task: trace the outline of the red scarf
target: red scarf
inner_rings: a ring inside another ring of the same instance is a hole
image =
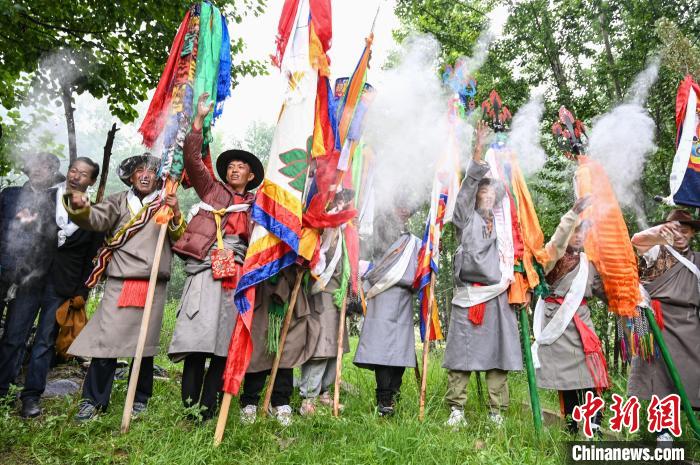
[[[471,322],[475,325],[481,325],[483,322],[485,312],[486,302],[483,302],[472,306],[468,308],[468,317]],[[485,285],[479,283],[473,283],[472,285],[475,287],[481,287]]]

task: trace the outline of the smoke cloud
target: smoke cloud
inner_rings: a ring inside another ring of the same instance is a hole
[[[645,216],[640,205],[641,192],[638,183],[648,156],[657,149],[654,142],[655,128],[654,122],[644,107],[650,89],[658,77],[659,61],[655,57],[645,70],[638,75],[630,88],[626,101],[594,121],[589,137],[588,154],[604,166],[616,195],[621,204],[630,207],[636,212],[640,225],[645,224]]]
[[[524,175],[530,175],[540,170],[545,163],[546,159],[545,152],[540,144],[540,124],[544,110],[544,106],[541,93],[533,93],[528,103],[519,109],[513,118],[510,133],[507,144],[517,153],[520,167]]]

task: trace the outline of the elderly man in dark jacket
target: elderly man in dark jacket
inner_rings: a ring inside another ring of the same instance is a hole
[[[37,315],[39,320],[21,397],[22,405],[21,415],[26,418],[41,415],[39,399],[44,390],[53,355],[56,335],[56,311],[63,302],[75,296],[88,297],[84,282],[91,268],[90,264],[102,236],[82,230],[70,221],[59,199],[66,190],[83,192],[94,183],[99,172],[99,165],[84,157],[74,160],[70,165],[66,182],[47,188],[57,180],[58,158],[49,154],[39,154],[25,168],[30,180],[18,192],[14,203],[8,200],[16,193],[3,191],[3,233],[10,234],[2,242],[3,278],[11,282],[17,296],[11,303],[5,333],[0,346],[0,394],[5,395],[16,375],[23,355],[23,348]],[[6,230],[5,221],[16,211]]]
[[[258,186],[264,178],[262,163],[253,154],[240,150],[229,150],[219,155],[216,166],[220,181],[215,180],[202,160],[202,122],[212,108],[207,102],[209,95],[205,93],[200,98],[192,129],[184,144],[185,167],[190,181],[201,200],[193,209],[193,215],[183,236],[173,247],[173,251],[186,260],[185,269],[187,277],[168,354],[173,361],[184,361],[182,384],[182,401],[185,406],[199,406],[203,419],[210,419],[214,414],[222,386],[227,354],[237,314],[233,299],[240,267],[245,257],[250,231],[249,208],[255,199],[250,190]],[[211,359],[205,375],[205,361]]]

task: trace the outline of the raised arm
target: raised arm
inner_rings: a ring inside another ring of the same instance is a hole
[[[479,182],[489,171],[489,165],[482,158],[484,140],[486,139],[488,128],[482,120],[477,125],[475,146],[471,162],[468,169],[457,196],[452,222],[458,228],[463,229],[473,214],[475,209],[476,196]]]
[[[192,129],[185,139],[183,148],[185,169],[189,179],[198,196],[203,199],[212,188],[216,182],[212,177],[202,160],[201,151],[203,141],[202,128],[204,119],[213,107],[213,103],[208,103],[209,93],[203,93],[199,98],[197,106],[197,113],[194,118]]]
[[[106,198],[104,201],[97,204],[91,205],[87,197],[84,193],[75,192],[64,195],[63,202],[70,219],[83,229],[93,231],[109,233],[116,227],[120,218],[119,201],[123,197],[122,193],[114,194]]]
[[[674,235],[679,225],[677,222],[667,222],[639,232],[632,236],[631,242],[639,254],[643,254],[657,245],[672,245]]]
[[[560,258],[565,254],[567,246],[576,227],[579,216],[590,204],[590,196],[586,196],[577,200],[572,208],[561,218],[560,222],[550,240],[544,247],[547,252],[550,260],[544,266],[545,273],[549,272]]]

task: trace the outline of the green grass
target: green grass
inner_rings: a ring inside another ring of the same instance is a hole
[[[530,410],[523,405],[527,402],[527,384],[523,372],[510,376],[511,405],[503,429],[492,427],[486,419],[487,410],[478,397],[475,380],[471,380],[467,410],[468,425],[458,431],[452,431],[442,426],[449,415],[443,400],[446,389],[446,373],[440,366],[442,354],[438,348],[431,357],[425,422],[418,421],[418,391],[413,371],[406,371],[396,417],[389,419],[378,418],[375,409],[373,372],[352,366],[353,351],[345,357],[343,379],[357,388],[359,396],[344,392],[340,395],[346,411],[337,420],[326,411],[309,420],[295,415],[292,426],[284,429],[271,419],[260,419],[252,426],[243,426],[238,421],[238,404],[233,402],[223,443],[217,449],[212,446],[215,421],[198,426],[184,419],[179,390],[180,365],[173,365],[161,354],[156,362],[169,369],[170,381],[155,381],[154,395],[145,416],[133,422],[130,431],[122,436],[119,431],[126,386],[124,381],[115,382],[110,410],[98,419],[79,426],[72,419],[77,407],[77,397],[44,401],[45,413],[39,420],[22,421],[8,404],[0,406],[0,465],[36,464],[287,464],[360,464],[373,463],[439,465],[469,463],[502,464],[557,464],[565,461],[564,441],[571,439],[557,427],[546,427],[540,439],[535,437]],[[174,307],[169,305],[162,340],[166,348],[170,337]],[[556,411],[558,403],[553,392],[540,391],[544,406]],[[295,393],[292,403],[297,409],[301,401]]]

